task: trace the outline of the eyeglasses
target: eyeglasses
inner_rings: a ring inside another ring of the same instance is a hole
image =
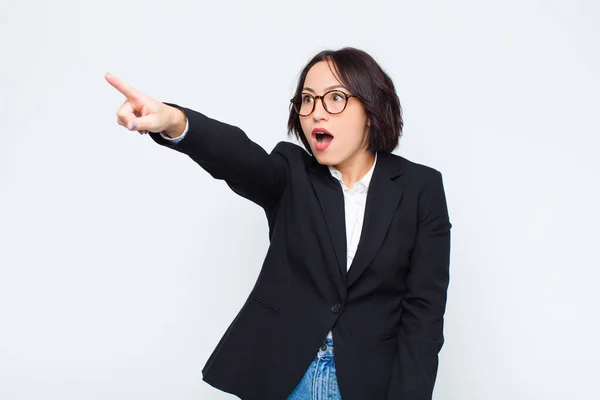
[[[320,96],[315,96],[305,93],[301,94],[300,98],[292,98],[290,101],[295,111],[301,116],[309,116],[314,111],[317,99],[321,99],[324,109],[330,114],[339,114],[345,110],[349,97],[358,97],[358,96],[350,94],[337,90],[331,90]]]

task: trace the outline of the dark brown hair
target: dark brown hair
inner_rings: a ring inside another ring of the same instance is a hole
[[[328,50],[322,51],[315,55],[302,70],[293,99],[298,99],[301,95],[307,74],[311,67],[321,61],[328,61],[333,65],[334,73],[341,82],[349,91],[360,99],[365,109],[370,126],[367,142],[369,151],[390,153],[397,147],[403,129],[402,109],[392,81],[386,73],[370,55],[363,51],[352,47],[345,47],[339,50]],[[291,106],[288,122],[288,134],[293,134],[301,141],[308,152],[312,153],[308,142],[302,130],[299,116]]]

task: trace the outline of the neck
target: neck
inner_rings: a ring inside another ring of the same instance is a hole
[[[352,188],[354,184],[364,177],[374,164],[375,158],[375,153],[365,150],[358,153],[349,159],[337,165],[332,166],[341,173],[343,181],[347,188]]]

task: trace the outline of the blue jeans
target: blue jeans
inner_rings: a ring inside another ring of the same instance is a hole
[[[341,400],[341,397],[338,386],[334,361],[333,339],[325,339],[321,347],[299,383],[287,399],[288,400]]]

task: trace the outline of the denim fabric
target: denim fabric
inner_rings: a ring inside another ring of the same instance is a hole
[[[299,383],[287,399],[288,400],[341,400],[341,397],[338,386],[334,361],[334,356],[333,339],[327,337]]]

